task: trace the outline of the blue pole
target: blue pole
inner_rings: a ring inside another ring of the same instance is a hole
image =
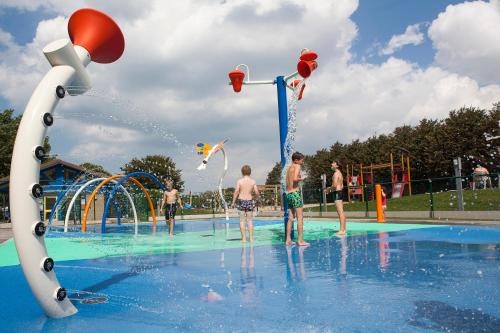
[[[286,83],[283,76],[278,76],[276,80],[278,103],[279,129],[280,137],[281,168],[283,172],[286,164],[285,151],[285,143],[288,131],[288,115],[287,104],[286,87]],[[286,228],[288,221],[288,205],[286,199],[286,194],[282,193],[283,206],[284,212],[284,218],[285,236],[286,234]],[[291,237],[294,238],[293,231],[293,224]]]

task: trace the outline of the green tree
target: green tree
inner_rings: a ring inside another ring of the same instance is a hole
[[[21,120],[21,116],[13,116],[14,110],[12,109],[7,109],[0,113],[0,177],[8,176],[10,173],[10,168],[12,156],[13,149],[18,128]],[[42,160],[46,161],[50,159],[49,155],[51,147],[49,142],[49,138],[45,137],[43,145],[47,157]]]
[[[181,170],[176,168],[176,165],[170,157],[161,155],[149,155],[141,159],[135,158],[121,167],[121,170],[128,173],[139,171],[151,173],[164,183],[168,180],[173,181],[174,187],[181,191],[183,190],[184,183],[181,176]],[[146,187],[153,188],[158,187],[148,177],[137,177]]]
[[[111,173],[104,169],[104,167],[100,165],[91,163],[90,162],[87,162],[80,164],[80,166],[87,170],[95,172],[100,173],[107,176],[111,176]]]
[[[410,155],[412,179],[434,178],[453,175],[453,158],[461,157],[464,174],[470,174],[476,165],[480,164],[488,168],[492,172],[498,172],[500,164],[500,155],[497,150],[498,141],[487,139],[499,135],[500,109],[500,103],[496,103],[491,110],[485,110],[472,107],[465,107],[458,110],[450,111],[448,117],[442,120],[422,119],[419,124],[415,126],[405,125],[395,128],[392,133],[373,136],[363,141],[358,139],[346,144],[336,142],[327,149],[322,149],[311,155],[306,156],[304,168],[308,171],[308,176],[305,182],[306,186],[319,187],[321,174],[326,174],[329,179],[332,174],[330,164],[332,160],[340,160],[344,165],[375,164],[388,162],[392,152],[396,168],[400,165],[399,157],[402,152]],[[390,169],[379,171],[375,174],[375,181],[381,182],[390,181]],[[279,180],[280,171],[279,164],[275,166],[268,175],[268,180],[272,176]],[[354,175],[359,174],[359,170],[354,169]]]
[[[278,162],[277,162],[269,173],[268,172],[267,178],[265,184],[268,185],[275,185],[280,183],[281,181],[281,164]]]

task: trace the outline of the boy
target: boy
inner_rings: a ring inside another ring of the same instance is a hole
[[[182,208],[182,202],[178,190],[173,188],[173,183],[170,179],[165,183],[166,187],[166,190],[163,195],[161,210],[162,212],[166,205],[165,214],[166,222],[169,228],[169,232],[170,236],[175,235],[173,231],[175,222],[176,207],[177,201]]]
[[[250,242],[253,242],[253,224],[252,220],[253,216],[253,210],[255,207],[253,200],[253,192],[259,201],[260,195],[255,181],[250,177],[251,173],[251,166],[245,165],[240,169],[243,177],[237,181],[235,191],[233,195],[232,206],[234,206],[237,198],[238,200],[238,209],[240,212],[240,230],[242,238],[242,242],[246,243],[245,221],[246,221],[248,228]]]
[[[292,165],[289,166],[286,173],[286,198],[289,211],[289,215],[286,230],[286,245],[291,245],[295,244],[291,239],[291,232],[293,225],[294,218],[297,217],[298,240],[297,245],[302,246],[306,246],[310,244],[303,240],[303,208],[302,195],[299,186],[299,182],[304,180],[306,178],[301,176],[300,169],[304,162],[304,155],[296,151],[292,156]]]
[[[343,209],[343,178],[342,174],[340,170],[342,165],[339,160],[334,160],[331,165],[331,168],[334,172],[332,178],[332,186],[325,189],[325,193],[333,192],[334,201],[336,206],[340,222],[340,230],[334,235],[341,236],[346,236],[346,220]]]

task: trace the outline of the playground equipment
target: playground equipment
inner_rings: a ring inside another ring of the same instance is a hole
[[[116,183],[109,195],[108,200],[104,209],[103,217],[101,227],[101,232],[104,233],[105,231],[105,222],[107,215],[107,209],[109,209],[109,205],[108,202],[110,202],[114,196],[117,187],[121,186],[123,182],[129,179],[137,185],[142,191],[145,195],[149,205],[151,214],[153,219],[153,224],[156,225],[156,216],[153,204],[148,191],[137,179],[131,176],[146,176],[154,180],[157,184],[161,184],[160,188],[164,189],[163,185],[157,178],[150,174],[143,172],[134,172],[127,175],[117,175],[111,176],[101,181],[101,182],[94,190],[87,201],[86,204],[82,221],[82,232],[86,232],[87,221],[88,217],[88,213],[91,205],[96,195],[101,188],[105,185],[110,182],[114,182],[114,180],[119,179]],[[137,232],[137,224],[136,226],[136,234]]]
[[[202,143],[198,143],[196,146],[198,155],[204,156],[202,163],[198,166],[197,170],[205,170],[209,160],[216,152],[220,150],[224,157],[224,168],[220,178],[218,188],[220,199],[223,204],[226,217],[226,220],[229,220],[229,214],[227,204],[223,195],[222,188],[223,180],[227,172],[228,166],[228,160],[227,155],[223,147],[229,139],[226,139],[212,147],[210,145]]]
[[[363,165],[362,163],[358,166],[346,164],[347,176],[348,202],[351,200],[352,196],[357,195],[361,197],[361,201],[370,200],[374,198],[370,196],[365,197],[367,194],[364,190],[365,185],[374,185],[374,172],[386,169],[390,169],[391,174],[392,192],[391,198],[397,198],[402,197],[408,185],[408,194],[412,196],[411,184],[410,161],[409,155],[402,153],[400,167],[394,164],[393,154],[390,153],[390,163]]]
[[[68,232],[68,227],[71,211],[76,200],[79,196],[86,188],[95,183],[104,181],[107,178],[97,178],[89,181],[82,185],[73,196],[67,208],[65,219],[64,228],[64,232]],[[135,234],[139,233],[138,232],[138,219],[135,205],[132,198],[126,188],[120,185],[120,189],[124,192],[129,201],[131,205],[134,216],[135,228]],[[114,179],[110,180],[115,184],[118,182]]]
[[[92,61],[100,63],[110,63],[120,58],[124,50],[124,39],[119,27],[109,16],[93,9],[80,9],[69,18],[68,29],[70,40],[62,39],[51,43],[44,48],[43,52],[52,67],[36,88],[28,103],[19,127],[13,151],[10,179],[10,202],[14,239],[23,272],[36,298],[47,316],[58,318],[75,314],[77,310],[68,298],[66,290],[60,286],[54,271],[54,260],[48,257],[44,239],[46,227],[40,220],[38,199],[42,197],[43,190],[39,182],[40,163],[45,154],[43,147],[43,140],[46,135],[47,128],[53,124],[52,112],[60,99],[64,98],[66,91],[73,95],[84,93],[91,87],[90,77],[85,68]],[[70,91],[65,88],[70,86],[78,88]]]
[[[241,92],[242,85],[256,85],[267,84],[276,85],[277,89],[278,105],[278,111],[280,138],[281,166],[283,174],[286,167],[287,157],[292,154],[286,148],[286,143],[289,132],[289,117],[288,113],[286,87],[292,90],[300,88],[300,92],[297,96],[297,99],[301,99],[305,86],[304,80],[309,77],[318,65],[316,61],[318,56],[317,53],[307,49],[302,49],[297,66],[297,71],[287,76],[278,76],[273,80],[255,81],[251,81],[249,67],[245,64],[236,65],[238,66],[228,74],[233,90],[237,93]],[[285,231],[288,220],[288,207],[285,196],[285,191],[282,189],[282,195],[284,214],[284,223]],[[299,75],[304,79],[291,81]],[[242,67],[246,67],[246,75],[240,68]]]
[[[141,177],[139,176],[147,177],[155,183],[163,191],[167,190],[164,185],[158,178],[151,174],[146,172],[133,172],[122,177],[115,185],[111,191],[107,201],[106,202],[102,219],[101,230],[102,233],[105,233],[106,227],[106,220],[108,212],[109,206],[111,203],[117,190],[123,182],[130,178],[135,183],[142,189],[148,199],[148,202],[150,206],[153,222],[153,226],[156,227],[156,216],[152,202],[148,192],[142,185],[139,181],[134,181],[135,177]]]

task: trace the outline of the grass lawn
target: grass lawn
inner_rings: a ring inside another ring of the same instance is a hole
[[[464,198],[464,209],[471,211],[489,211],[500,210],[500,188],[494,188],[496,189],[464,190],[463,194]],[[418,194],[420,195],[406,196],[399,199],[387,199],[387,211],[425,211],[430,210],[430,198],[429,194]],[[457,194],[454,190],[449,192],[443,192],[433,193],[434,207],[434,211],[450,211],[457,210]],[[344,203],[344,211],[364,211],[367,203],[361,202]],[[371,200],[368,204],[369,211],[375,211],[375,202]],[[319,205],[306,209],[309,211],[320,211]],[[328,204],[329,211],[333,211],[335,204]]]

